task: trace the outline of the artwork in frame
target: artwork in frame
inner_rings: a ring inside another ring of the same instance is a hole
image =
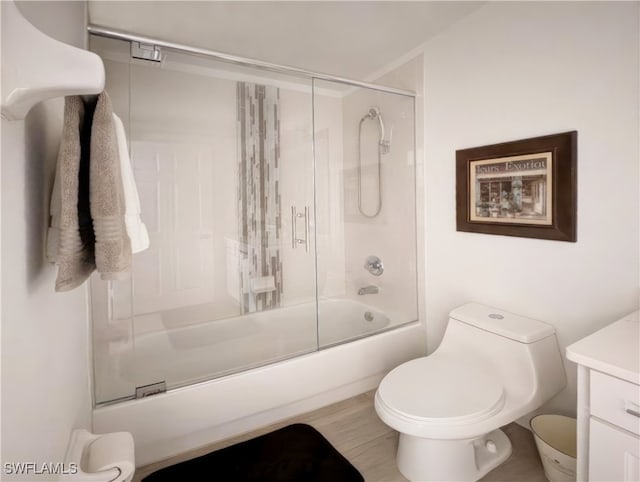
[[[577,131],[562,133],[460,150],[456,151],[456,175],[457,231],[547,239],[576,242],[577,186]]]

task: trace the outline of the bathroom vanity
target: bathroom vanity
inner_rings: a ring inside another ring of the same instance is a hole
[[[578,364],[577,451],[577,481],[640,481],[640,334],[639,311],[637,311],[567,347],[566,351],[568,359]]]

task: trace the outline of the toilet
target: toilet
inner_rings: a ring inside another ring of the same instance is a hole
[[[451,311],[442,343],[433,354],[406,362],[389,372],[381,382],[375,396],[375,409],[382,421],[400,433],[396,461],[400,472],[410,481],[476,481],[506,460],[511,453],[511,442],[499,428],[538,408],[565,387],[566,379],[562,359],[553,327],[545,323],[477,303],[468,303]]]

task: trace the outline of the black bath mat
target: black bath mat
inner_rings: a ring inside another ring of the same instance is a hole
[[[143,482],[285,482],[364,482],[363,476],[316,430],[307,424],[293,424],[278,430],[238,444],[215,451],[200,457],[159,470],[144,478]]]

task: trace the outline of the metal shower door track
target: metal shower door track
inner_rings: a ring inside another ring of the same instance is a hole
[[[89,34],[104,37],[152,45],[182,52],[205,56],[232,63],[250,67],[302,77],[337,82],[359,87],[412,97],[416,96],[415,92],[407,90],[394,88],[327,74],[310,71],[303,69],[247,58],[210,50],[167,41],[151,37],[143,36],[120,30],[89,24],[87,28]]]

